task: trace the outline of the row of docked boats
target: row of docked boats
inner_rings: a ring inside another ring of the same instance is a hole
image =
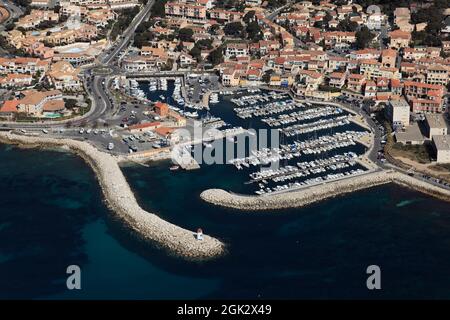
[[[166,78],[161,78],[155,79],[157,78],[151,78],[149,81],[149,91],[154,91],[158,90],[163,91],[167,91],[168,89],[168,83]]]
[[[261,119],[261,121],[265,123],[271,127],[278,127],[284,125],[289,125],[300,121],[311,120],[339,115],[343,113],[343,109],[331,106],[325,106],[327,107],[308,108],[308,109],[295,112],[292,112],[288,114],[282,114],[275,117],[270,117]]]
[[[176,78],[175,81],[174,86],[174,90],[172,96],[172,97],[180,107],[185,105],[185,101],[181,94],[181,86],[182,86],[180,78]]]
[[[282,131],[287,137],[296,136],[294,135],[302,134],[328,129],[339,127],[350,124],[350,115],[343,115],[341,116],[325,119],[321,119],[317,121],[313,122],[292,125],[282,129],[277,129]]]
[[[255,117],[267,116],[280,113],[292,111],[299,108],[305,108],[305,105],[302,103],[295,102],[292,100],[285,100],[283,101],[279,101],[271,102],[259,105],[255,105],[243,107],[235,107],[233,110],[239,118],[244,119],[249,119]]]
[[[234,165],[238,170],[242,170],[245,167],[265,165],[283,160],[288,160],[299,157],[303,154],[306,155],[316,155],[338,149],[356,145],[355,139],[356,140],[367,134],[365,131],[348,131],[344,132],[338,132],[331,135],[325,135],[318,138],[302,141],[294,141],[292,144],[282,145],[278,148],[262,148],[259,150],[250,150],[249,156],[240,158],[235,158],[228,161],[228,164]]]
[[[358,163],[354,160],[358,157],[355,153],[349,152],[348,153],[340,154],[328,158],[302,162],[298,162],[296,166],[286,166],[276,169],[267,169],[250,173],[249,175],[251,179],[250,182],[255,182],[262,181],[267,184],[267,180],[271,180],[277,182],[308,176],[314,174],[324,173],[328,171],[334,171],[354,166]]]
[[[364,131],[348,131],[342,132],[337,132],[331,135],[327,135],[321,136],[315,139],[311,139],[302,141],[294,141],[293,143],[286,145],[282,145],[279,147],[283,150],[287,150],[295,154],[295,153],[299,151],[306,155],[318,154],[334,150],[340,148],[357,145],[355,141],[368,134],[368,132]]]
[[[218,129],[222,127],[227,126],[227,123],[222,120],[221,118],[208,115],[208,116],[205,117],[201,119],[202,125],[202,127],[209,128],[213,128]]]
[[[214,104],[220,103],[219,102],[219,94],[214,92],[210,94],[209,99],[209,103]]]
[[[360,169],[353,169],[353,170],[337,173],[331,173],[326,175],[313,178],[300,182],[295,182],[282,185],[278,185],[272,188],[261,185],[259,190],[254,192],[259,195],[269,194],[273,192],[285,191],[297,189],[303,187],[311,186],[313,185],[340,179],[350,176],[356,175],[364,173],[364,170]]]
[[[236,105],[240,107],[250,106],[268,102],[273,101],[280,101],[285,100],[289,98],[289,95],[285,93],[280,93],[273,91],[269,92],[265,92],[260,94],[248,95],[244,95],[239,97],[233,98],[230,101],[234,103]]]
[[[129,83],[130,85],[129,87],[130,91],[130,95],[139,99],[145,99],[146,97],[146,95],[139,85],[138,81],[137,81],[134,79],[130,79]]]

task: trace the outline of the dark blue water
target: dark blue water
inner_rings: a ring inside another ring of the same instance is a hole
[[[219,237],[228,244],[229,254],[218,260],[202,263],[187,262],[141,242],[119,223],[103,204],[100,190],[90,169],[78,158],[69,154],[51,151],[23,150],[1,145],[0,154],[0,298],[86,298],[163,299],[194,298],[449,298],[450,236],[450,210],[448,204],[418,193],[391,185],[371,189],[327,201],[302,209],[252,213],[221,209],[204,203],[198,198],[200,191],[213,186],[228,189],[243,185],[237,175],[227,175],[227,166],[217,166],[190,172],[169,172],[166,162],[147,167],[125,167],[124,171],[143,206],[169,220],[189,228],[203,227],[206,233]],[[378,264],[382,271],[382,290],[374,293],[366,289],[366,266]],[[82,291],[74,292],[66,289],[66,266],[78,264],[82,271]]]

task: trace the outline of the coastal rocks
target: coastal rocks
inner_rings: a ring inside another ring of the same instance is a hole
[[[158,246],[168,250],[172,253],[191,260],[200,260],[209,259],[220,256],[225,253],[225,245],[217,239],[205,235],[202,241],[196,240],[195,233],[170,223],[149,212],[142,209],[139,205],[115,158],[108,154],[100,151],[93,146],[85,142],[68,139],[61,139],[37,137],[17,135],[9,132],[0,132],[0,142],[22,146],[38,146],[47,148],[56,147],[68,149],[82,157],[92,168],[95,172],[109,207],[134,230],[146,240],[153,242]]]
[[[430,184],[401,173],[393,171],[378,171],[321,185],[314,186],[295,191],[269,195],[259,196],[249,196],[233,194],[221,189],[210,189],[202,192],[200,196],[204,201],[220,206],[243,210],[253,211],[258,210],[268,210],[289,208],[302,207],[323,200],[347,193],[388,183],[394,183],[411,188],[444,200],[450,201],[450,191]]]

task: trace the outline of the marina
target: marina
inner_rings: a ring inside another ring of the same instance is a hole
[[[209,95],[209,110],[196,108],[183,100],[183,86],[180,80],[167,80],[161,84],[159,78],[138,84],[150,101],[164,101],[169,104],[169,108],[188,118],[199,119],[202,129],[217,129],[219,133],[214,135],[192,140],[188,149],[186,144],[180,152],[190,159],[186,164],[176,163],[184,169],[196,169],[205,165],[195,152],[214,154],[222,148],[224,155],[223,163],[233,166],[246,186],[246,193],[261,195],[275,192],[286,191],[320,182],[328,182],[367,171],[359,159],[368,148],[357,141],[369,134],[367,130],[350,121],[353,114],[334,105],[322,105],[293,100],[288,93],[257,89],[228,90],[213,92]],[[260,143],[259,131],[264,128],[271,134],[278,132],[279,137],[274,141],[266,141],[266,145]],[[257,147],[247,145],[243,154],[239,152],[239,143],[252,138]],[[226,150],[233,150],[232,155]]]

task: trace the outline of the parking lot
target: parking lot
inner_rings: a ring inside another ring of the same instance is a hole
[[[205,74],[201,75],[193,74],[188,75],[186,82],[187,92],[189,101],[195,104],[201,103],[204,93],[210,90],[219,90],[219,76],[212,74]]]

